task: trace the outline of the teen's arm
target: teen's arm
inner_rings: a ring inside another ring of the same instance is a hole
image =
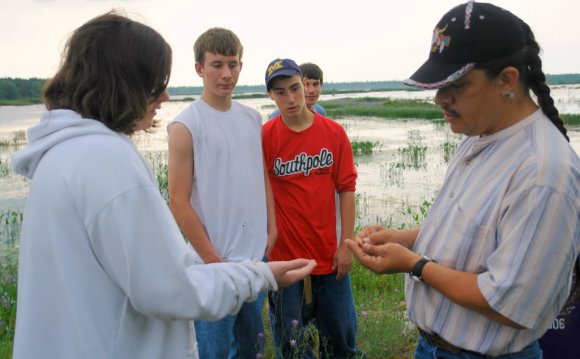
[[[272,190],[270,181],[265,163],[264,164],[264,177],[266,194],[267,214],[267,229],[268,233],[267,244],[265,252],[265,256],[269,257],[277,239],[278,235],[276,223],[275,208],[274,196]]]
[[[191,205],[190,198],[192,190],[192,184],[194,173],[193,161],[194,161],[192,136],[188,129],[182,123],[174,123],[169,127],[168,147],[169,145],[168,169],[169,206],[182,232],[205,263],[222,262],[221,258],[213,246],[197,214]]]
[[[339,195],[341,222],[341,240],[333,258],[333,270],[337,270],[337,280],[341,280],[352,268],[353,256],[351,251],[347,248],[345,239],[354,237],[355,209],[355,197],[354,192],[350,191],[340,192]]]

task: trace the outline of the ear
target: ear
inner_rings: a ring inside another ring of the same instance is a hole
[[[241,61],[239,62],[240,72],[242,70],[243,66],[243,62]]]
[[[200,63],[196,62],[195,65],[195,69],[199,77],[203,77],[203,67]]]
[[[506,93],[510,91],[514,92],[519,83],[520,73],[516,68],[512,66],[508,66],[502,70],[498,77],[501,92]]]

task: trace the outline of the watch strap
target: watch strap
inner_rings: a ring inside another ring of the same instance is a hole
[[[411,272],[411,278],[419,282],[423,282],[422,276],[422,272],[425,265],[429,262],[433,262],[433,260],[426,256],[422,256],[417,262],[414,266]]]

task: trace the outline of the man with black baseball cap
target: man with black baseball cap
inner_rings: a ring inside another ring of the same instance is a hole
[[[421,89],[437,89],[434,101],[441,109],[453,132],[465,134],[451,161],[443,184],[424,223],[418,229],[396,230],[375,226],[366,228],[346,243],[361,263],[377,273],[407,273],[405,292],[410,319],[417,325],[420,335],[414,358],[519,358],[542,358],[538,341],[563,307],[570,291],[571,275],[580,247],[580,160],[568,142],[566,130],[550,95],[539,57],[539,47],[529,26],[514,14],[492,4],[469,1],[452,9],[443,16],[434,29],[428,59],[405,83]],[[537,103],[530,97],[530,89],[537,96]]]

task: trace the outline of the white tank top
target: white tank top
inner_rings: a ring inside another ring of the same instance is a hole
[[[227,112],[217,111],[199,98],[180,113],[169,125],[175,122],[183,123],[190,131],[193,141],[194,163],[194,176],[192,186],[191,204],[205,227],[213,246],[225,261],[240,261],[246,259],[259,260],[263,258],[267,240],[267,216],[261,138],[262,119],[258,111],[234,101]]]

